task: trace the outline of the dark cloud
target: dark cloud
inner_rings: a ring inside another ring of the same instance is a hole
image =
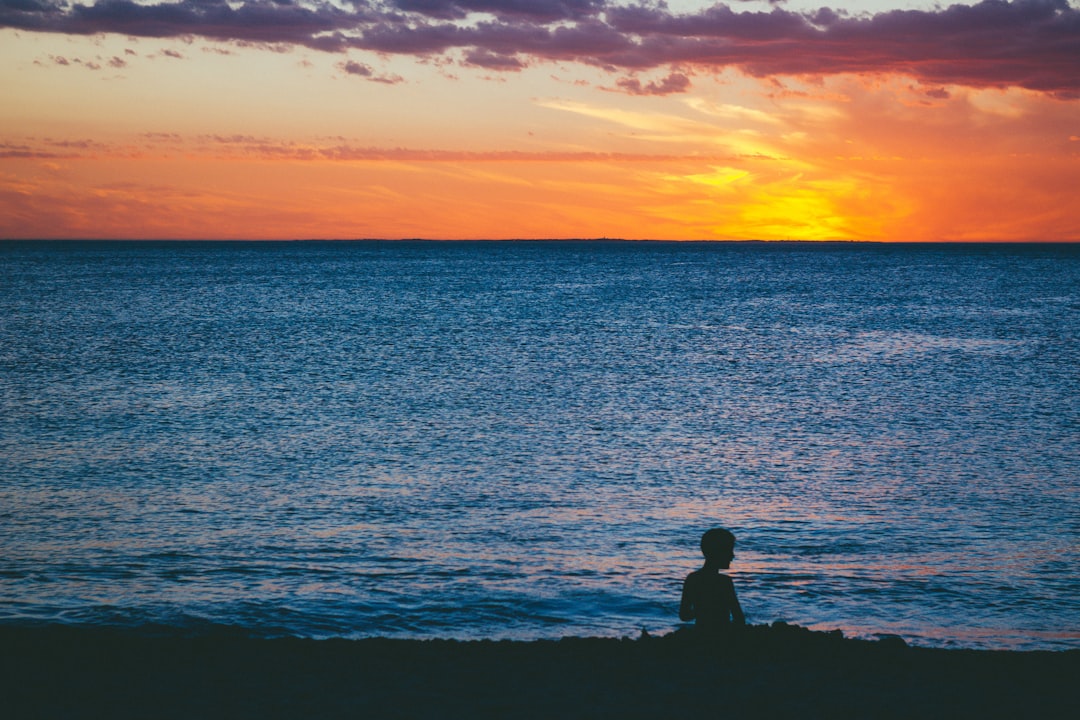
[[[393,0],[393,5],[398,9],[419,13],[433,18],[446,19],[462,19],[470,13],[485,13],[507,18],[516,17],[529,18],[545,21],[575,19],[595,15],[606,8],[604,0]]]
[[[618,87],[629,94],[638,95],[666,95],[685,92],[690,88],[690,79],[682,73],[673,73],[658,82],[650,82],[644,85],[638,78],[625,78],[617,81]]]
[[[465,61],[467,64],[471,65],[497,71],[521,71],[525,66],[516,56],[510,55],[504,55],[484,50],[475,50],[466,54]]]
[[[0,141],[0,158],[41,160],[42,159],[71,159],[91,157],[101,154],[119,155],[125,151],[123,147],[90,140],[59,140],[47,137],[27,138],[22,142],[10,142]]]
[[[660,1],[625,6],[604,0],[357,0],[343,6],[324,0],[251,0],[230,4],[222,0],[150,0],[105,0],[88,4],[58,0],[0,0],[0,27],[71,34],[117,33],[132,36],[165,38],[198,37],[281,49],[296,45],[335,53],[350,49],[426,57],[461,53],[467,63],[495,70],[516,70],[532,61],[578,62],[613,70],[633,71],[676,66],[719,69],[731,67],[755,76],[900,72],[931,86],[1020,87],[1080,98],[1080,11],[1065,0],[985,0],[974,5],[955,5],[933,10],[898,10],[858,16],[827,8],[803,14],[774,4],[768,11],[743,11],[721,3],[694,13],[676,13]]]
[[[405,82],[404,78],[398,75],[380,75],[376,76],[369,78],[372,82],[393,85]]]
[[[315,45],[318,35],[345,28],[354,28],[360,23],[377,18],[364,11],[345,12],[328,3],[321,2],[307,6],[292,2],[280,3],[264,0],[247,1],[235,9],[222,0],[187,0],[141,4],[127,0],[108,0],[87,4],[68,4],[62,0],[0,0],[0,27],[81,35],[104,33],[119,33],[132,36],[161,38],[194,35],[217,40],[243,40],[259,42]]]
[[[0,158],[13,159],[50,159],[62,157],[66,157],[54,152],[35,147],[25,143],[18,143],[4,142],[0,141]]]
[[[42,142],[47,146],[61,148],[69,150],[90,151],[108,151],[112,149],[112,146],[98,141],[87,139],[74,140],[64,139],[43,138]]]
[[[815,30],[804,15],[779,9],[773,10],[767,13],[735,11],[726,5],[719,4],[694,14],[674,15],[661,6],[636,6],[612,8],[605,14],[613,27],[622,32],[630,32],[643,36],[661,36],[681,38],[737,38],[743,41],[789,40],[810,37]]]
[[[456,3],[448,0],[394,0],[393,6],[401,10],[415,12],[433,18],[446,20],[455,19],[461,19],[467,16],[467,12]]]
[[[145,132],[139,136],[153,143],[180,143],[184,137],[177,133],[163,132]]]
[[[52,153],[23,150],[10,150],[0,146],[0,159],[22,159],[37,160],[60,159],[67,159],[74,156],[63,155]]]
[[[403,81],[402,77],[394,75],[376,75],[373,69],[368,65],[352,60],[347,60],[337,64],[338,69],[347,74],[364,78],[373,82],[388,84],[396,84]]]
[[[360,76],[363,77],[370,77],[373,73],[372,69],[368,66],[355,61],[350,60],[338,64],[337,67],[347,74]]]

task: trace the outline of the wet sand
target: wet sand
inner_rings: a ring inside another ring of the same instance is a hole
[[[0,627],[0,717],[9,718],[458,718],[923,717],[1073,717],[1080,704],[1080,652],[1010,652],[911,648],[898,639],[870,643],[788,626],[759,626],[720,646],[693,642],[680,635],[637,639],[570,639],[538,642],[252,639],[228,630],[191,638],[56,627]]]

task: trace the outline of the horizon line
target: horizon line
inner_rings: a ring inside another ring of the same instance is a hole
[[[504,238],[374,237],[339,238],[328,237],[288,238],[241,238],[157,237],[140,238],[108,237],[24,237],[0,238],[0,243],[29,242],[72,242],[79,243],[106,242],[214,243],[329,243],[370,242],[404,243],[408,242],[437,243],[513,243],[517,242],[554,243],[651,243],[674,244],[776,244],[833,245],[837,244],[856,245],[968,245],[988,244],[999,245],[1057,245],[1080,244],[1080,239],[980,239],[964,240],[952,239],[930,240],[846,239],[803,239],[795,238],[773,239],[755,239],[723,238],[707,239],[627,238],[602,236],[598,237],[508,237]]]

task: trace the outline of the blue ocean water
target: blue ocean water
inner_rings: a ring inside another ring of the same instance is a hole
[[[682,578],[700,564],[698,537],[708,526],[725,525],[739,536],[732,575],[750,623],[785,621],[862,636],[895,632],[920,645],[1033,649],[1080,647],[1080,251],[1077,245],[686,244],[597,242],[99,243],[0,242],[0,622],[199,628],[222,623],[266,635],[515,638],[662,633],[674,628]]]

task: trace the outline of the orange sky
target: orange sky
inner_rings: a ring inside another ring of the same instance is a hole
[[[438,15],[413,16],[406,28],[348,20],[348,47],[323,48],[329,29],[302,38],[296,29],[321,17],[342,25],[341,6],[317,3],[264,32],[278,34],[258,42],[208,15],[194,2],[173,3],[191,25],[168,29],[70,10],[67,24],[33,29],[27,12],[0,12],[0,185],[0,238],[491,238],[602,237],[689,239],[1080,240],[1080,72],[1053,62],[1073,51],[1078,65],[1080,9],[1047,0],[1008,3],[1000,28],[986,28],[1002,4],[892,14],[888,3],[870,3],[844,21],[809,14],[800,5],[673,3],[617,14],[618,2],[554,2],[562,16],[524,17],[509,3],[448,2]],[[1017,38],[1007,65],[978,48],[1001,37]],[[944,36],[948,11],[977,28],[958,40]],[[587,47],[614,47],[604,58],[575,49],[568,30],[589,34]],[[443,48],[444,38],[448,23],[473,33]],[[138,20],[154,4],[121,4]],[[233,3],[232,12],[285,5]],[[716,58],[741,41],[744,55]],[[545,44],[530,44],[539,27],[549,32]],[[507,12],[471,12],[504,4]],[[787,35],[811,40],[785,46]],[[1038,37],[1065,38],[1061,48]],[[524,49],[507,48],[519,36]]]

